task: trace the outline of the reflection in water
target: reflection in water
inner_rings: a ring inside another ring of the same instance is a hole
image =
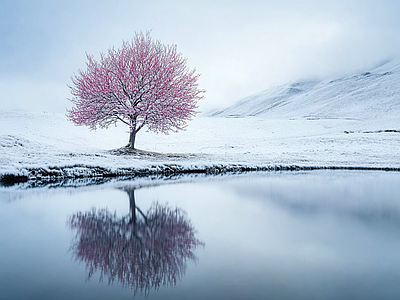
[[[105,275],[110,284],[116,279],[124,285],[133,289],[135,295],[137,292],[148,294],[151,288],[157,289],[162,285],[168,286],[173,285],[182,278],[186,268],[186,260],[197,260],[194,251],[198,245],[205,245],[196,238],[196,231],[183,211],[178,208],[173,209],[167,206],[156,203],[151,206],[147,213],[142,212],[135,202],[134,189],[126,190],[130,200],[130,215],[120,218],[105,209],[95,210],[83,213],[79,212],[71,216],[68,223],[71,229],[76,231],[76,236],[71,248],[76,259],[85,262],[88,272],[88,279],[92,277],[95,272],[99,270],[101,281]]]

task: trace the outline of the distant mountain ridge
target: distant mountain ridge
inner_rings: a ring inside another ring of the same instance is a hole
[[[232,106],[212,113],[211,116],[226,117],[239,117],[254,116],[270,118],[333,118],[356,119],[400,118],[400,59],[390,61],[367,72],[335,79],[335,80],[295,82],[271,88],[242,99]]]

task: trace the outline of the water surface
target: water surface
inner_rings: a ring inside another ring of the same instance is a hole
[[[22,190],[14,187],[0,189],[0,299],[175,299],[400,299],[400,173],[372,172],[314,171],[253,174],[194,179],[127,181],[87,187],[54,189],[44,188]]]

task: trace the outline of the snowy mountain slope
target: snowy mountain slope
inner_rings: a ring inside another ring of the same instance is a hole
[[[363,120],[389,121],[393,125],[400,117],[400,60],[395,60],[387,63],[370,71],[346,77],[318,82],[300,82],[288,84],[272,88],[243,99],[231,107],[212,113],[212,116],[233,117],[256,116],[270,118],[333,118]]]
[[[240,101],[235,105],[229,108],[212,113],[211,116],[228,116],[232,117],[237,116],[257,116],[262,115],[275,108],[287,105],[292,99],[308,92],[314,88],[318,83],[317,81],[312,81],[308,82],[298,82],[270,88],[259,93],[245,98]]]

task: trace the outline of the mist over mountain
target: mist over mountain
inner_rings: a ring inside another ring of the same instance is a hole
[[[240,117],[253,116],[269,118],[306,118],[372,120],[398,120],[400,116],[400,58],[385,63],[369,71],[354,75],[337,78],[332,80],[295,82],[271,88],[242,99],[232,106],[212,113],[211,116],[226,117]]]

